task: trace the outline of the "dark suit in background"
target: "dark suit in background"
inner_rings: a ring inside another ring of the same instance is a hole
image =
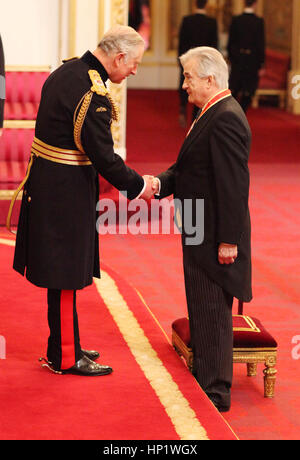
[[[209,46],[218,49],[218,30],[217,21],[213,18],[209,17],[204,13],[198,13],[184,17],[181,24],[179,35],[178,57],[185,53],[190,49],[200,46]],[[186,116],[186,110],[188,99],[187,93],[182,88],[182,86],[184,79],[182,66],[180,64],[180,80],[179,87],[180,109],[180,115]],[[194,106],[193,119],[194,119],[199,109]]]
[[[240,102],[243,109],[246,112],[250,105],[259,83],[259,71],[264,64],[265,56],[265,43],[264,20],[253,13],[245,12],[238,16],[234,17],[230,28],[228,44],[228,55],[231,66],[231,71],[229,85],[233,95],[236,99],[240,97]]]
[[[5,63],[3,47],[1,37],[0,35],[0,130],[3,126],[4,116],[4,112],[5,92]]]
[[[192,200],[194,217],[197,199],[204,199],[204,241],[197,245],[187,244],[187,235],[183,225],[182,240],[185,284],[194,359],[194,367],[193,372],[200,385],[219,409],[227,411],[230,406],[230,391],[232,379],[232,349],[233,345],[232,318],[232,308],[233,296],[248,303],[252,298],[251,275],[250,221],[248,205],[249,181],[248,159],[251,140],[251,133],[246,117],[240,106],[233,97],[229,96],[209,109],[194,126],[184,142],[176,162],[165,172],[157,176],[161,180],[160,199],[172,194],[183,203],[182,222],[184,222],[185,212],[184,200]],[[218,260],[218,247],[221,242],[238,245],[238,256],[234,263],[229,265],[220,264]]]

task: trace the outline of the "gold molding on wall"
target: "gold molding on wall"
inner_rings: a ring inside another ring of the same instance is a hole
[[[76,53],[76,30],[77,8],[77,0],[69,0],[69,25],[68,23],[69,47],[68,51],[69,53],[69,57],[74,57]]]
[[[39,66],[33,65],[35,66],[27,65],[6,65],[5,67],[5,71],[8,72],[50,72],[51,68],[51,67],[49,64],[48,66],[44,65]]]
[[[0,190],[0,200],[11,200],[15,192],[15,190]],[[23,191],[21,189],[21,191],[16,199],[19,200],[21,200],[23,195]]]
[[[105,25],[105,18],[104,20],[105,13],[105,9],[104,0],[99,0],[98,3],[98,42],[100,41],[104,33]]]
[[[35,127],[35,120],[4,120],[4,125],[2,126],[6,129],[34,129]]]

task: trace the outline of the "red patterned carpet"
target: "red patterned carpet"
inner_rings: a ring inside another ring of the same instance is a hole
[[[58,376],[41,367],[38,358],[45,353],[48,333],[46,319],[46,290],[35,288],[11,269],[13,253],[13,240],[6,231],[0,234],[0,246],[1,264],[0,271],[1,289],[0,334],[6,341],[6,359],[0,359],[0,440],[172,440],[237,440],[233,431],[207,398],[173,349],[167,338],[136,290],[123,278],[103,263],[101,281],[78,293],[78,310],[82,343],[85,348],[101,349],[101,362],[110,364],[115,369],[111,375],[97,378],[86,378],[75,376]]]

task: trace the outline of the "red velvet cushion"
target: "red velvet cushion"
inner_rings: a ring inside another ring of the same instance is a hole
[[[29,129],[24,128],[12,129],[4,129],[2,137],[0,137],[0,161],[28,161],[30,155],[31,147],[34,135],[34,129],[29,128]]]
[[[34,120],[36,119],[39,103],[35,102],[6,102],[4,106],[4,120]]]
[[[286,89],[287,75],[290,64],[290,56],[273,50],[267,49],[266,52],[265,65],[265,69],[264,73],[260,79],[259,88],[268,89]]]
[[[26,174],[27,167],[28,165],[28,161],[0,161],[0,189],[5,190],[16,189],[19,184],[21,183],[23,179]]]
[[[49,75],[49,72],[21,71],[6,71],[6,102],[21,102],[23,103],[27,102],[38,103],[40,100],[42,87],[46,79]]]
[[[244,315],[233,315],[233,321],[234,341],[233,348],[276,348],[277,344],[275,340],[266,330],[258,319]],[[172,325],[172,328],[188,347],[191,348],[190,338],[189,322],[187,318],[181,318],[174,321]]]

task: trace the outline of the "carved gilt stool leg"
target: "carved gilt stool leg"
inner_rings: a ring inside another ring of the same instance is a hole
[[[257,363],[247,363],[247,376],[252,377],[257,375]]]
[[[264,397],[269,398],[273,398],[274,396],[275,388],[276,376],[277,370],[275,369],[276,361],[276,355],[270,355],[272,356],[268,356],[265,362],[266,367],[263,372],[264,372]]]

